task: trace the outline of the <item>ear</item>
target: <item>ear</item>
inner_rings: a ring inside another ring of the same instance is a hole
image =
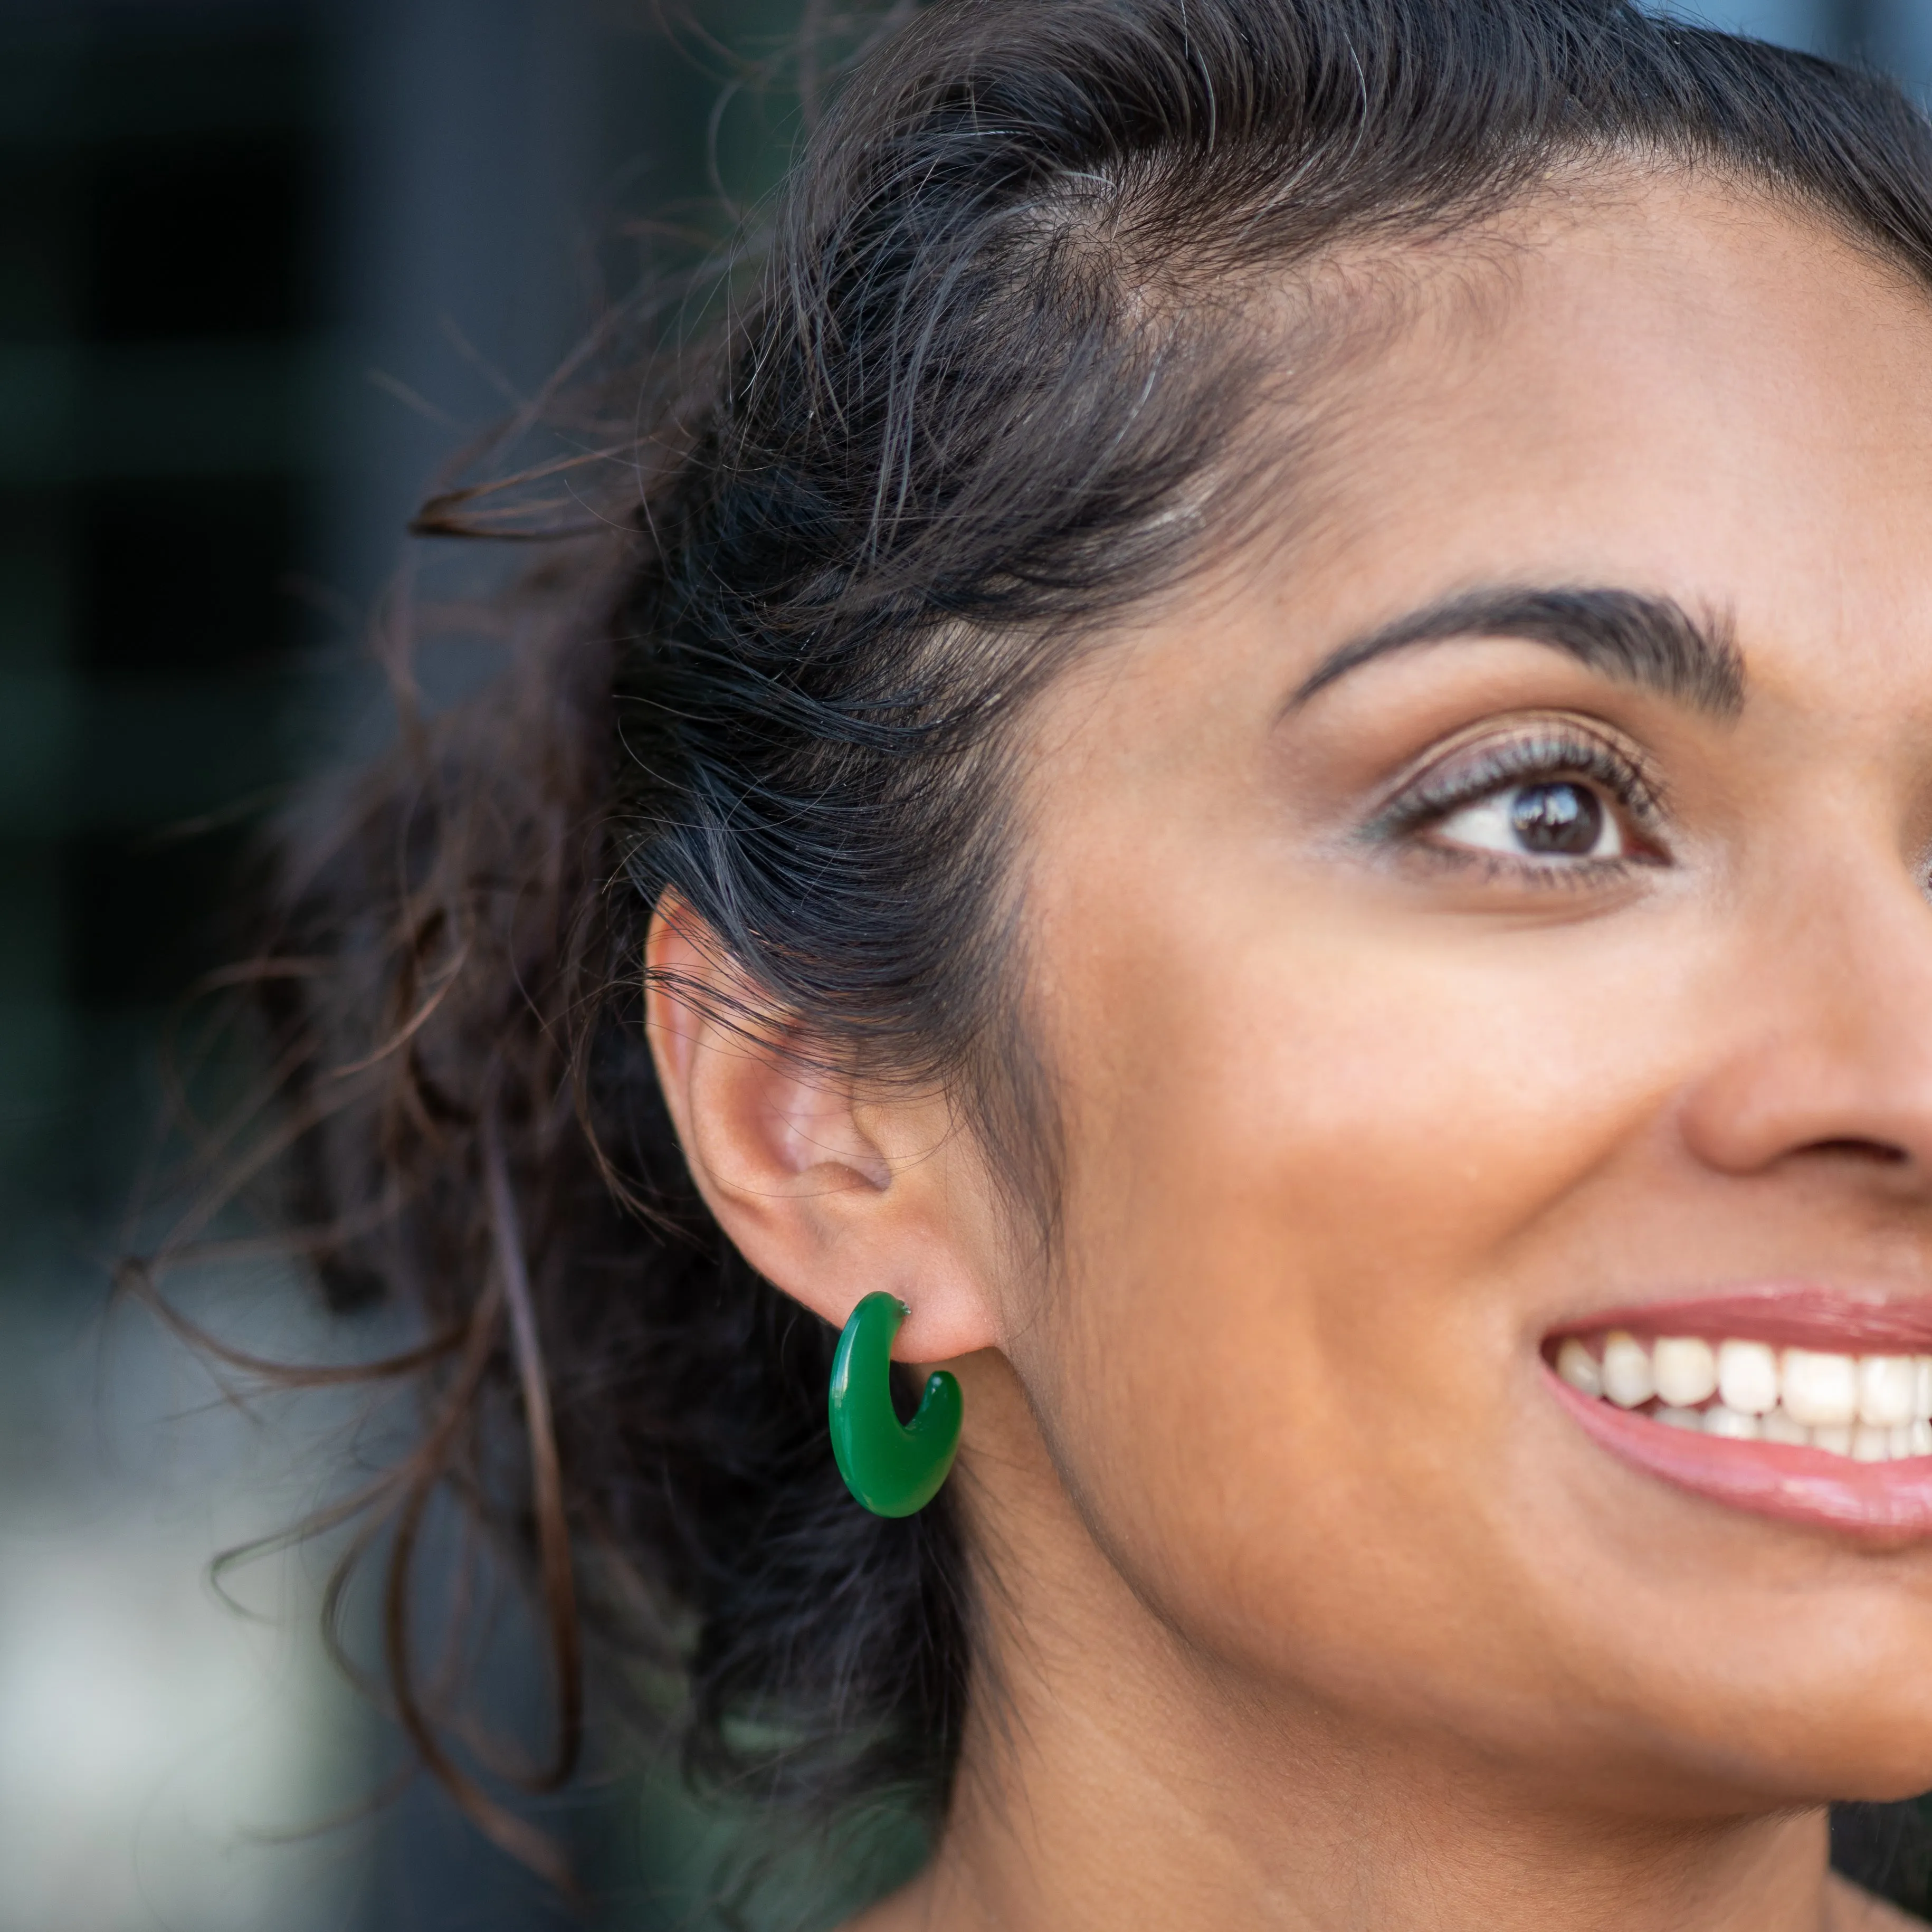
[[[696,1184],[723,1231],[759,1274],[837,1327],[865,1294],[878,1289],[892,1293],[911,1310],[894,1346],[898,1359],[929,1364],[999,1345],[994,1288],[1003,1272],[1003,1222],[982,1160],[942,1095],[865,1094],[849,1076],[825,1070],[796,1021],[745,974],[687,904],[668,894],[652,918],[646,950],[646,1026],[660,1084]]]

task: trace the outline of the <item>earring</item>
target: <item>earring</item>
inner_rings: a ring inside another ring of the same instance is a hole
[[[890,1381],[892,1344],[908,1310],[892,1294],[877,1291],[860,1299],[844,1327],[835,1354],[828,1402],[832,1445],[838,1468],[852,1495],[866,1508],[886,1518],[910,1516],[926,1506],[944,1482],[958,1449],[964,1401],[956,1377],[943,1370],[930,1376],[917,1411],[909,1424],[900,1424],[893,1406]]]

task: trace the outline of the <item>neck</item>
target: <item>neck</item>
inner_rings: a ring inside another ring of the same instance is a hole
[[[1212,1925],[1222,1932],[1319,1932],[1426,1924],[1438,1932],[1817,1932],[1847,1924],[1851,1898],[1829,1884],[1823,1810],[1685,1818],[1565,1800],[1553,1777],[1497,1764],[1446,1738],[1376,1734],[1345,1714],[1227,1680],[1129,1590],[1058,1489],[999,1495],[1019,1468],[981,1457],[966,1488],[974,1514],[1000,1526],[986,1604],[985,1648],[951,1815],[934,1862],[914,1884],[867,1915],[853,1932],[1110,1932],[1123,1924]]]

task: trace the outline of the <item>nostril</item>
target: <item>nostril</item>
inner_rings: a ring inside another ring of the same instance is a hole
[[[1894,1166],[1905,1163],[1910,1157],[1906,1150],[1894,1144],[1859,1138],[1846,1137],[1824,1139],[1811,1143],[1800,1150],[1805,1153],[1847,1157],[1876,1165]]]

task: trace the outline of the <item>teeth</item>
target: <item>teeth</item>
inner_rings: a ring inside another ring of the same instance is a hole
[[[1760,1420],[1756,1415],[1743,1412],[1720,1402],[1702,1412],[1702,1426],[1708,1434],[1744,1441],[1757,1439],[1761,1433]]]
[[[1604,1394],[1603,1379],[1598,1361],[1581,1340],[1573,1337],[1564,1340],[1559,1348],[1556,1364],[1558,1373],[1566,1383],[1583,1394],[1594,1397]]]
[[[1855,1356],[1795,1348],[1778,1351],[1760,1340],[1667,1336],[1648,1340],[1619,1330],[1604,1336],[1597,1348],[1580,1336],[1566,1336],[1558,1348],[1555,1366],[1562,1380],[1586,1397],[1606,1399],[1624,1409],[1644,1409],[1648,1419],[1666,1426],[1736,1440],[1806,1446],[1867,1462],[1932,1456],[1932,1354]]]
[[[1616,1330],[1606,1337],[1602,1362],[1603,1391],[1613,1403],[1626,1408],[1634,1408],[1652,1399],[1656,1392],[1649,1351],[1627,1333]]]
[[[1777,1406],[1779,1394],[1778,1366],[1774,1352],[1766,1343],[1736,1340],[1723,1342],[1718,1352],[1718,1389],[1724,1403],[1731,1409],[1757,1415],[1763,1415]]]
[[[1658,1396],[1664,1403],[1693,1408],[1708,1400],[1718,1389],[1718,1374],[1714,1354],[1708,1342],[1698,1338],[1665,1338],[1658,1339],[1652,1350],[1652,1367]]]
[[[1917,1377],[1915,1361],[1910,1357],[1878,1356],[1862,1358],[1858,1364],[1858,1415],[1861,1423],[1885,1429],[1909,1422],[1915,1412]]]
[[[1781,1393],[1784,1405],[1794,1419],[1810,1427],[1849,1426],[1857,1414],[1858,1378],[1856,1362],[1850,1356],[1790,1348],[1784,1352],[1781,1368]]]

